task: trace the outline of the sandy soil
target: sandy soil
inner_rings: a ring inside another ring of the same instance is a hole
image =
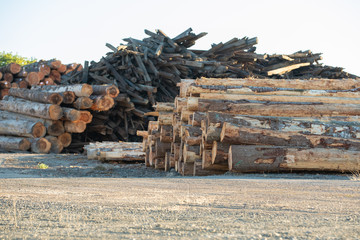
[[[134,239],[299,239],[360,239],[360,181],[350,180],[348,175],[296,174],[256,174],[240,175],[228,174],[218,177],[180,177],[174,172],[166,173],[151,169],[146,169],[143,164],[102,164],[96,161],[88,161],[81,155],[48,155],[0,154],[0,239],[82,239],[107,239],[111,238]],[[37,169],[38,163],[45,163],[49,169]]]

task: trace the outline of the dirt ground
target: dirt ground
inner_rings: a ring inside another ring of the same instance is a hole
[[[90,161],[81,155],[50,155],[0,154],[0,239],[107,239],[111,238],[124,239],[303,239],[360,239],[360,180],[352,179],[348,174],[229,174],[213,177],[182,177],[173,171],[168,173],[146,168],[143,164],[104,164],[97,161]],[[39,163],[45,163],[49,169],[38,169]]]

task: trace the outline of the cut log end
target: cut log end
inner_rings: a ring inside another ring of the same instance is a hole
[[[31,142],[31,151],[35,153],[49,153],[51,146],[51,144],[47,139],[43,138],[35,138],[30,140]]]
[[[58,120],[63,116],[63,112],[61,107],[57,105],[51,105],[49,108],[49,114],[51,119],[54,120]]]
[[[46,129],[44,125],[40,122],[38,122],[33,126],[32,130],[32,134],[35,138],[39,138],[44,137],[46,133]]]
[[[53,103],[51,104],[60,105],[62,103],[63,99],[63,98],[60,94],[56,93],[52,93],[49,97],[49,102]]]
[[[66,132],[64,133],[59,136],[58,135],[58,139],[63,146],[63,147],[67,147],[71,144],[72,140],[72,137],[70,133]]]

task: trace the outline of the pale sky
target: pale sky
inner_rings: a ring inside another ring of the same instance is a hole
[[[325,0],[285,1],[277,0],[271,1],[259,0],[255,1],[229,0],[216,1],[208,0],[183,0],[179,1],[163,0],[128,0],[124,1],[98,0],[52,0],[0,0],[0,51],[13,52],[25,57],[34,57],[38,59],[47,59],[56,58],[65,63],[77,62],[82,63],[86,60],[93,60],[97,61],[109,51],[104,44],[108,42],[117,47],[122,42],[123,38],[131,37],[141,39],[145,37],[144,28],[149,30],[162,29],[169,37],[174,37],[191,26],[195,33],[208,32],[207,36],[199,40],[193,48],[198,49],[209,49],[212,43],[225,42],[234,37],[259,37],[256,53],[281,53],[288,54],[301,50],[310,50],[323,53],[323,63],[327,65],[343,67],[350,73],[360,75],[360,26],[360,1],[354,0],[341,0],[337,1]]]

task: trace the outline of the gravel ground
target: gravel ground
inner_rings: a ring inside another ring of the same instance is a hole
[[[152,169],[146,169],[143,164],[106,164],[87,160],[81,155],[50,155],[0,154],[0,239],[107,239],[111,238],[126,239],[312,239],[360,239],[360,180],[350,179],[348,175],[300,174],[251,174],[243,175],[229,174],[213,177],[182,177],[174,172],[165,173]],[[49,169],[41,169],[37,167],[40,162],[48,165]]]

